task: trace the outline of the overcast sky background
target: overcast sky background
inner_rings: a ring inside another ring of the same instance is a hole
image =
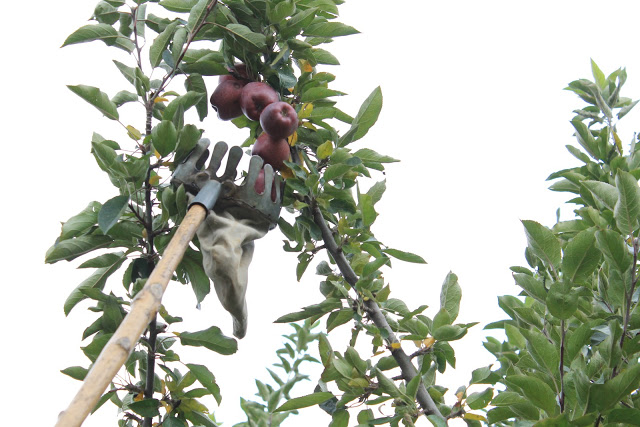
[[[568,197],[547,191],[549,173],[578,164],[563,146],[572,142],[571,111],[584,105],[575,95],[562,89],[572,80],[591,77],[589,58],[593,58],[606,74],[625,66],[630,77],[622,95],[640,98],[640,62],[637,27],[640,5],[633,1],[405,1],[351,0],[341,7],[341,21],[357,28],[362,34],[338,39],[327,48],[341,60],[341,66],[320,68],[338,75],[331,88],[349,93],[337,105],[352,116],[375,86],[381,85],[385,103],[377,125],[354,148],[367,147],[402,160],[386,168],[387,192],[377,208],[380,215],[373,228],[379,240],[392,247],[421,254],[428,262],[428,266],[397,262],[385,275],[395,296],[403,299],[412,307],[429,303],[429,317],[438,311],[440,286],[449,270],[457,274],[464,293],[459,322],[481,321],[462,341],[454,342],[459,369],[446,373],[440,382],[454,390],[469,381],[471,370],[494,362],[481,343],[486,334],[482,325],[505,317],[497,305],[497,295],[517,294],[508,266],[525,264],[523,254],[526,243],[520,219],[533,219],[551,227],[557,207]],[[128,145],[127,134],[66,88],[67,83],[97,86],[110,95],[130,87],[111,62],[113,58],[132,64],[124,53],[97,42],[58,49],[67,36],[90,18],[95,2],[71,0],[62,3],[36,0],[19,13],[10,10],[0,31],[5,45],[2,98],[4,164],[0,172],[4,186],[2,266],[5,297],[0,300],[0,314],[4,329],[2,401],[11,409],[3,415],[4,425],[52,425],[78,389],[79,383],[58,372],[68,366],[88,364],[79,347],[83,329],[96,318],[83,303],[65,318],[62,307],[67,296],[90,272],[75,269],[79,262],[43,265],[44,254],[59,233],[60,222],[79,212],[92,200],[104,202],[117,194],[105,174],[100,171],[89,152],[92,131]],[[265,367],[276,361],[275,352],[290,327],[271,323],[279,316],[319,301],[318,279],[312,265],[300,284],[295,279],[295,255],[281,251],[282,236],[277,229],[257,243],[249,282],[249,330],[236,355],[224,357],[201,351],[185,352],[184,362],[207,364],[216,376],[223,393],[223,407],[209,406],[227,427],[243,420],[238,396],[249,398],[255,393],[254,377],[269,381]],[[212,295],[197,312],[191,289],[172,283],[164,301],[170,312],[186,318],[175,330],[195,331],[216,324],[231,336],[231,320]],[[247,135],[212,115],[200,124],[208,138],[239,145]],[[88,426],[116,425],[114,405],[108,403],[83,425]],[[314,407],[287,425],[328,425],[330,418]],[[618,131],[626,148],[637,128],[637,110],[624,119]],[[129,106],[123,114],[140,130],[145,126],[139,110]],[[346,326],[333,340],[335,350],[344,350]],[[293,390],[294,396],[312,392],[315,381]],[[119,278],[113,278],[107,287],[121,293]],[[218,78],[206,80],[211,92]],[[571,216],[571,208],[563,210],[564,220]]]

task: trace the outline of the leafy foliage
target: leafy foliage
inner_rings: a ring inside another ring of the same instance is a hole
[[[640,347],[636,336],[639,330],[637,273],[640,202],[638,150],[635,136],[625,153],[618,135],[617,123],[637,102],[619,95],[626,80],[626,71],[620,68],[606,77],[592,60],[594,81],[583,79],[572,82],[567,87],[590,105],[576,111],[572,122],[579,147],[566,146],[583,165],[551,173],[552,190],[570,193],[574,197],[567,202],[575,206],[575,218],[558,222],[550,229],[534,221],[523,221],[528,243],[525,255],[530,267],[513,267],[515,283],[522,288],[521,298],[500,297],[500,305],[510,318],[494,325],[503,328],[508,341],[502,342],[490,337],[484,345],[500,361],[500,367],[490,373],[492,385],[499,383],[504,387],[491,401],[487,416],[488,422],[503,425],[518,425],[518,420],[526,420],[537,425],[634,425],[640,404],[638,392]]]

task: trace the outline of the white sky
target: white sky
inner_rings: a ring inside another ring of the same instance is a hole
[[[590,57],[607,73],[626,66],[630,78],[622,95],[640,98],[640,57],[637,52],[637,21],[640,5],[632,1],[406,1],[350,0],[341,7],[341,22],[357,27],[363,34],[340,39],[328,47],[341,61],[342,66],[321,68],[338,76],[332,87],[350,93],[337,105],[352,115],[375,86],[382,85],[384,107],[377,125],[354,148],[367,146],[403,161],[387,167],[387,192],[377,208],[380,215],[373,231],[388,246],[418,253],[429,262],[425,267],[399,262],[386,275],[395,296],[403,299],[412,307],[429,303],[428,316],[437,313],[440,287],[448,270],[458,274],[464,294],[459,322],[479,321],[483,324],[506,317],[497,306],[497,295],[518,293],[507,267],[524,264],[525,239],[519,219],[532,219],[552,226],[556,209],[567,197],[549,192],[544,178],[554,171],[577,164],[563,146],[572,142],[571,111],[584,105],[574,94],[562,90],[571,80],[590,77]],[[66,37],[90,17],[95,2],[72,0],[61,2],[31,1],[28,12],[11,12],[0,30],[6,45],[2,110],[4,129],[5,162],[0,173],[5,184],[3,218],[5,226],[1,257],[5,292],[0,308],[4,330],[4,383],[0,396],[12,408],[3,416],[4,424],[24,424],[33,416],[38,424],[51,425],[73,397],[80,383],[59,373],[59,369],[88,362],[79,349],[82,331],[95,318],[82,303],[66,319],[61,308],[69,292],[90,273],[74,269],[78,262],[43,265],[44,254],[59,232],[59,223],[83,209],[90,200],[106,201],[117,193],[89,154],[92,131],[127,144],[125,133],[65,87],[68,83],[98,86],[111,96],[128,86],[110,60],[130,61],[123,52],[95,43],[58,49]],[[223,407],[209,406],[227,426],[243,421],[238,395],[250,398],[255,392],[254,378],[269,379],[265,367],[276,361],[274,352],[289,327],[271,324],[275,318],[321,300],[313,265],[299,284],[295,279],[295,256],[280,251],[282,236],[276,229],[258,243],[250,275],[248,334],[236,355],[227,358],[200,351],[185,353],[184,362],[207,364],[215,374],[223,393]],[[215,324],[231,335],[230,319],[211,295],[196,313],[192,291],[174,283],[165,298],[166,305],[186,321],[174,330],[199,330]],[[485,334],[481,325],[455,345],[459,369],[446,373],[441,382],[454,390],[469,380],[472,369],[493,363],[491,355],[480,346]],[[240,145],[245,135],[211,116],[199,125],[213,141],[221,139]],[[287,425],[327,425],[330,418],[314,407]],[[109,403],[83,425],[90,426],[115,425],[114,406]],[[628,116],[618,131],[628,145],[639,117],[637,111]],[[128,107],[125,112],[137,128],[144,128],[138,111]],[[315,383],[294,388],[294,395],[310,393]],[[333,339],[335,349],[344,350],[340,335]],[[122,291],[117,279],[108,283],[117,292]],[[210,91],[218,78],[207,79]]]

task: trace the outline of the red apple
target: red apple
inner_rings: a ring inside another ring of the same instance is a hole
[[[252,150],[252,155],[258,155],[263,159],[265,164],[270,164],[275,170],[280,170],[285,166],[283,162],[290,158],[290,147],[286,139],[282,138],[273,138],[266,133],[262,133],[257,139]]]
[[[266,83],[258,82],[250,82],[243,88],[240,100],[242,111],[248,118],[255,121],[259,120],[261,114],[265,107],[272,103],[279,101],[279,96],[277,92]]]
[[[263,111],[260,116],[260,123],[263,130],[273,138],[286,138],[295,132],[298,126],[298,117],[294,108],[286,102],[280,101],[268,105]]]
[[[243,85],[247,84],[250,80],[249,76],[248,76],[246,64],[240,63],[236,63],[234,67],[228,69],[231,74],[221,75],[219,78],[219,83],[229,80],[235,80],[240,81]]]
[[[213,109],[217,111],[218,117],[222,120],[229,120],[239,116],[242,114],[242,109],[240,103],[241,96],[244,86],[240,81],[233,79],[235,80],[227,80],[220,83],[211,95],[210,100]]]
[[[261,169],[257,178],[256,179],[254,186],[255,191],[260,194],[263,194],[265,189],[265,173],[264,169]],[[272,184],[271,191],[271,198],[275,203],[276,197],[276,192],[275,175],[274,180]]]

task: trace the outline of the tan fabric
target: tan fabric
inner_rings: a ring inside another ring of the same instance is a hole
[[[254,240],[261,238],[267,233],[267,228],[259,225],[250,220],[240,220],[233,217],[230,213],[226,212],[219,215],[211,210],[208,216],[198,230],[197,234],[203,256],[203,267],[208,276],[213,280],[215,289],[219,299],[224,308],[232,315],[234,334],[237,338],[245,337],[247,326],[247,316],[246,293],[248,282],[248,270],[254,250]]]

